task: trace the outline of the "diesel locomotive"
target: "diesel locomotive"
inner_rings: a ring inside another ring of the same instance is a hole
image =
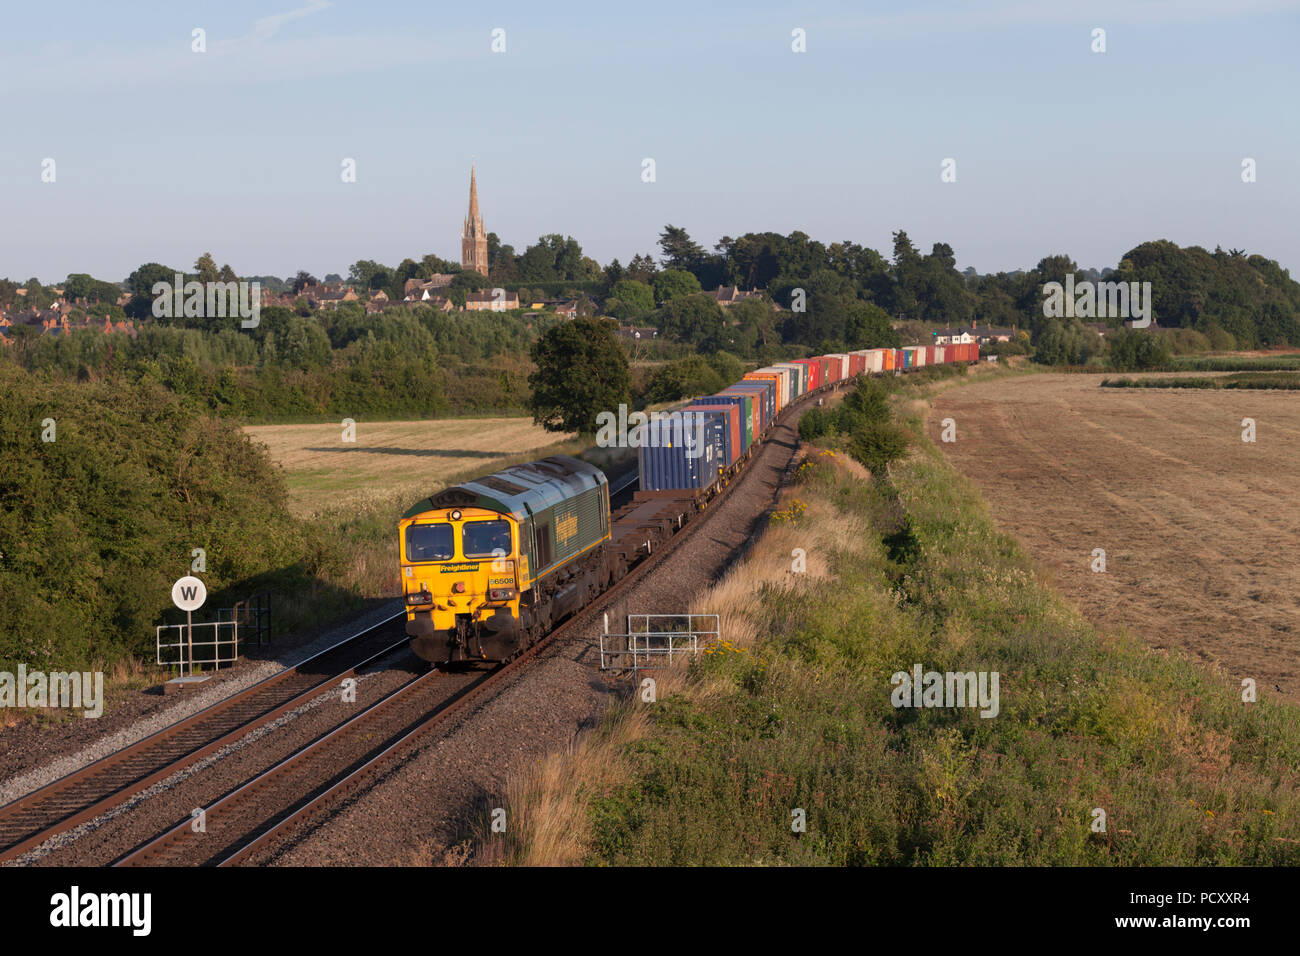
[[[600,469],[569,456],[555,456],[513,467],[441,491],[410,508],[399,523],[401,565],[407,612],[406,631],[416,655],[431,662],[504,659],[539,639],[555,623],[586,605],[610,583],[615,572],[606,547],[611,535],[608,479]]]

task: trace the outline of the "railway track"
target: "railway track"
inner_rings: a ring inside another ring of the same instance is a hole
[[[203,828],[187,817],[114,862],[115,866],[198,864],[233,865],[274,852],[275,845],[369,781],[376,772],[409,753],[450,718],[496,691],[502,673],[517,673],[546,648],[592,617],[596,605],[617,597],[683,545],[707,520],[665,519],[659,504],[639,505],[670,536],[638,563],[612,588],[517,657],[465,683],[456,683],[455,675],[435,670],[422,674],[203,809]],[[407,644],[405,636],[345,668],[321,666],[323,658],[405,617],[401,612],[349,640],[170,727],[0,809],[0,860],[10,859],[99,814],[244,735],[254,727],[308,701],[323,689]],[[625,509],[626,521],[639,522],[637,505]],[[740,482],[731,482],[717,497],[726,498]],[[365,748],[357,744],[376,737],[382,742]],[[790,408],[806,406],[812,395]],[[315,661],[314,674],[303,672]]]
[[[524,652],[466,685],[443,692],[443,700],[431,704],[429,690],[449,676],[434,670],[401,687],[333,731],[306,746],[205,809],[205,833],[196,832],[192,818],[177,821],[168,831],[116,861],[115,866],[199,864],[233,866],[273,857],[277,846],[290,842],[295,834],[368,784],[384,768],[409,755],[448,720],[495,693],[502,676],[522,670],[545,649],[595,617],[599,605],[629,588],[685,544],[707,521],[699,520],[677,525],[680,530],[638,564],[610,590]],[[381,722],[401,726],[363,754],[346,762],[339,754],[347,750],[347,738],[375,731]],[[732,482],[718,497],[726,497],[740,482]],[[269,815],[264,809],[269,805],[277,808]],[[629,519],[637,508],[628,508]]]
[[[228,863],[255,848],[268,833],[276,832],[357,774],[358,770],[369,768],[391,751],[394,734],[401,741],[454,708],[461,695],[482,684],[494,671],[449,688],[443,686],[448,680],[455,681],[457,675],[431,670],[407,682],[334,729],[304,746],[203,809],[202,828],[196,828],[193,816],[180,821],[155,838],[115,861],[114,866],[169,865]],[[358,747],[377,735],[383,742],[356,755]]]
[[[405,614],[400,612],[319,653],[193,715],[0,807],[0,861],[12,860],[47,841],[105,813],[161,780],[199,761],[245,735],[248,731],[310,700],[326,686],[356,674],[360,670],[407,645],[400,623]]]

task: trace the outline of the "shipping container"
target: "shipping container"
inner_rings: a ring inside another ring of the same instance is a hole
[[[685,490],[701,490],[709,488],[717,479],[724,462],[725,422],[720,415],[711,416],[690,410],[657,416],[638,428],[638,460],[640,489],[646,491]]]
[[[822,357],[827,360],[828,368],[827,383],[831,384],[842,381],[848,377],[849,356],[845,353],[829,353]]]
[[[756,441],[766,434],[775,418],[776,411],[776,382],[771,380],[743,380],[723,390],[720,394],[740,394],[752,396],[754,403],[754,437]]]
[[[803,392],[805,375],[803,367],[787,363],[778,363],[768,367],[784,375],[786,379],[787,406],[796,401]]]
[[[853,377],[866,371],[867,363],[868,359],[866,350],[860,350],[849,353],[849,376]]]
[[[738,408],[739,420],[739,451],[742,455],[753,443],[756,437],[755,408],[758,403],[757,396],[733,395],[718,393],[692,401],[688,407],[702,409],[713,406],[730,405]]]
[[[771,368],[783,368],[790,373],[790,403],[806,394],[809,389],[809,366],[791,362],[778,362]]]
[[[948,347],[937,345],[932,347],[933,354],[932,359],[933,364],[945,364],[948,359],[946,358]]]
[[[706,398],[696,400],[688,405],[689,411],[699,413],[722,420],[726,424],[723,452],[722,469],[737,463],[743,451],[742,436],[742,413],[740,407],[733,403],[716,403]]]
[[[834,360],[828,356],[819,356],[816,360],[821,367],[820,387],[824,387],[830,384],[835,380],[832,375]]]
[[[757,378],[755,379],[743,379],[730,387],[734,389],[758,389],[763,396],[766,404],[763,417],[763,433],[774,423],[779,410],[778,397],[778,381],[774,378]]]
[[[753,380],[770,380],[775,383],[777,390],[777,410],[778,414],[788,406],[793,398],[791,394],[791,374],[789,370],[769,366],[747,374],[744,379]]]
[[[750,446],[762,439],[766,416],[767,390],[758,388],[741,388],[738,383],[720,391],[717,396],[730,398],[739,397],[749,399],[741,408],[747,416]]]
[[[864,371],[870,374],[878,373],[886,370],[886,366],[885,361],[889,350],[881,349],[874,349],[865,351],[863,356],[865,364]]]
[[[806,369],[806,383],[803,394],[813,391],[820,387],[821,381],[822,366],[818,360],[805,358],[806,359],[795,359],[792,364],[796,364]]]
[[[915,368],[915,350],[911,348],[904,348],[900,350],[902,361],[901,365],[902,369],[907,370]]]
[[[784,393],[784,381],[782,376],[776,371],[765,372],[761,371],[746,373],[741,382],[769,383],[773,386],[776,403],[776,410],[778,414],[785,404]]]

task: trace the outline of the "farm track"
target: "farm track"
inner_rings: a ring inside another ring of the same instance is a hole
[[[325,686],[355,675],[358,670],[406,645],[398,615],[372,627],[191,716],[0,807],[0,862],[8,861],[116,807],[160,781],[232,743],[253,729],[308,701]]]

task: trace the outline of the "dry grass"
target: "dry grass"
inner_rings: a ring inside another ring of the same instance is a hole
[[[490,839],[487,818],[478,824],[479,862],[488,865],[565,866],[581,865],[590,850],[588,821],[592,796],[613,790],[629,780],[632,769],[625,756],[628,746],[644,738],[650,730],[647,708],[635,699],[613,709],[604,724],[595,732],[580,734],[563,750],[547,755],[530,771],[509,779],[506,789],[507,817],[511,822],[505,839]],[[744,560],[690,604],[690,614],[719,614],[720,645],[729,653],[746,654],[754,652],[765,620],[759,594],[765,588],[808,593],[832,578],[825,556],[869,531],[862,519],[846,516],[825,499],[802,500],[795,485],[781,493],[776,514],[798,514],[794,521],[778,518],[764,532]],[[656,701],[661,702],[680,695],[697,704],[730,693],[731,682],[692,675],[684,664],[654,671]],[[807,454],[862,479],[867,471],[847,456],[813,449]],[[791,566],[796,547],[806,552],[806,573],[795,573]]]
[[[644,736],[648,725],[646,711],[633,706],[619,709],[597,734],[582,734],[563,750],[548,755],[529,773],[511,778],[506,786],[506,805],[509,824],[504,839],[489,839],[490,823],[485,819],[479,823],[479,843],[484,849],[479,862],[486,865],[503,864],[530,866],[571,866],[580,864],[588,851],[586,825],[592,795],[627,778],[628,770],[623,754],[625,747]]]
[[[245,431],[253,440],[266,444],[273,459],[284,467],[292,511],[304,517],[321,511],[323,502],[331,506],[362,506],[397,495],[415,500],[442,486],[452,476],[469,472],[489,473],[509,458],[546,449],[548,454],[572,437],[549,433],[526,418],[481,418],[406,422],[357,422],[354,443],[343,442],[341,424],[246,426]]]
[[[1221,668],[1236,680],[1249,676],[1271,691],[1276,683],[1291,700],[1300,700],[1300,642],[1295,623],[1300,612],[1300,499],[1294,493],[1300,473],[1300,404],[1283,392],[1101,389],[1093,376],[1042,374],[974,385],[936,397],[926,426],[936,445],[980,488],[1000,526],[1022,540],[1058,586],[1101,628],[1129,628],[1157,648],[1174,647]],[[957,443],[938,442],[939,421],[950,416],[958,423]],[[1241,420],[1247,416],[1257,420],[1257,442],[1243,443]],[[1092,573],[1092,549],[1106,550],[1106,574]]]

